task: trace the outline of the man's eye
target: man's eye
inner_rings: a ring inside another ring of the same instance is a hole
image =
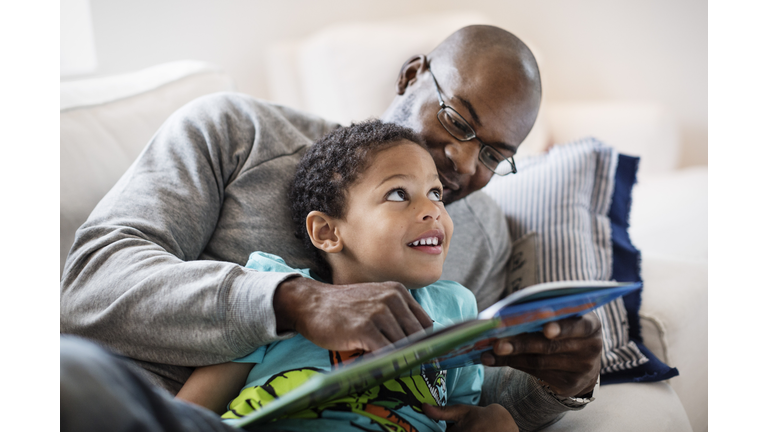
[[[492,153],[490,154],[489,155],[490,160],[496,164],[497,164],[504,160],[504,158],[500,155],[495,154]]]
[[[451,121],[453,126],[458,130],[465,134],[469,134],[470,130],[467,124],[462,121],[456,118],[452,117],[451,116]]]
[[[435,189],[435,190],[430,191],[428,195],[429,199],[433,201],[441,201],[441,193],[439,190]]]
[[[395,201],[399,202],[401,201],[405,201],[406,197],[406,196],[405,192],[401,189],[396,189],[389,192],[390,193],[386,196],[387,201]]]

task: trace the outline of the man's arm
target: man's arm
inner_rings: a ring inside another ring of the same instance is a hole
[[[254,146],[262,145],[255,131],[276,121],[277,115],[262,105],[254,105],[237,96],[216,96],[196,100],[178,111],[166,121],[137,160],[96,207],[87,221],[78,231],[66,263],[61,284],[61,332],[76,334],[100,341],[126,356],[149,362],[193,366],[223,362],[247,353],[253,346],[267,343],[277,338],[274,314],[271,307],[274,289],[290,275],[251,271],[235,263],[200,259],[217,229],[228,186],[255,153]]]
[[[253,250],[263,250],[299,261],[306,256],[301,242],[294,238],[285,190],[304,147],[332,129],[334,125],[285,108],[268,105],[243,95],[221,94],[198,99],[175,113],[161,128],[139,158],[99,204],[78,232],[66,264],[61,284],[61,332],[77,334],[103,342],[127,357],[163,365],[197,366],[220,363],[248,354],[256,347],[291,335],[295,329],[323,347],[339,349],[351,340],[361,348],[377,348],[407,333],[431,325],[431,321],[401,285],[336,287],[297,277],[298,273],[259,272],[239,266]],[[387,339],[376,339],[374,333],[354,323],[372,323]],[[372,299],[370,292],[377,292],[372,307],[359,307],[360,298]],[[345,333],[328,326],[341,318]],[[175,375],[177,383],[187,377]]]

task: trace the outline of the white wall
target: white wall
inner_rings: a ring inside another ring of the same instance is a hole
[[[470,7],[492,18],[494,23],[514,33],[538,49],[545,68],[544,96],[551,101],[577,100],[622,100],[659,102],[666,106],[679,122],[683,144],[683,165],[707,164],[707,3],[702,0],[641,0],[629,1],[601,0],[545,0],[513,1],[475,0],[471,2],[454,0],[391,0],[384,2],[345,0],[324,1],[302,0],[269,1],[265,0],[134,0],[129,2],[116,0],[91,0],[98,65],[97,74],[110,74],[134,70],[167,61],[192,58],[216,63],[227,69],[243,92],[269,100],[265,61],[266,47],[278,41],[303,37],[329,24],[353,20],[377,20],[444,10],[465,10]]]

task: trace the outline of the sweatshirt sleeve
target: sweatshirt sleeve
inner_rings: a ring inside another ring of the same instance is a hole
[[[507,367],[484,367],[484,379],[479,406],[486,406],[493,403],[501,404],[510,412],[521,431],[535,431],[555,423],[561,419],[567,411],[579,410],[585,407],[571,408],[561,403],[544,389],[533,376],[521,371]]]
[[[227,186],[242,171],[275,155],[262,148],[271,135],[262,131],[285,126],[270,124],[269,116],[280,118],[281,108],[267,108],[239,95],[221,94],[192,101],[166,121],[136,161],[98,205],[78,232],[66,262],[60,288],[60,331],[88,337],[109,346],[120,354],[142,361],[189,366],[219,363],[247,354],[256,347],[291,335],[276,335],[272,299],[278,284],[298,273],[264,273],[248,269],[232,262],[199,259],[217,227]],[[311,139],[300,134],[292,145],[296,148],[309,144]],[[316,130],[313,134],[320,135],[326,131]]]

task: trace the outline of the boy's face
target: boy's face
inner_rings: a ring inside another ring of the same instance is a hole
[[[373,155],[368,168],[348,190],[345,219],[338,222],[339,233],[343,242],[343,259],[336,261],[343,269],[334,264],[334,283],[398,281],[410,289],[423,287],[434,282],[440,278],[453,230],[453,224],[442,203],[442,186],[433,159],[425,149],[408,140]],[[336,276],[348,275],[349,279],[337,282]]]

